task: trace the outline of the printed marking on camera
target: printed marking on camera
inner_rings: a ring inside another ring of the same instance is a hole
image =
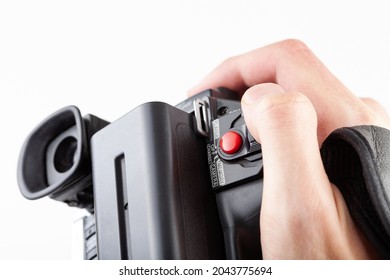
[[[220,132],[219,119],[217,119],[213,121],[213,138],[216,139],[220,138]]]
[[[215,165],[215,163],[213,163],[209,165],[210,171],[211,181],[213,189],[214,188],[218,187],[218,182],[217,173]]]
[[[211,165],[212,163],[212,154],[214,149],[212,144],[207,144],[207,151],[208,165]]]
[[[216,162],[217,166],[217,170],[218,174],[219,185],[225,185],[226,181],[225,183],[225,178],[223,164],[221,160],[219,158]]]

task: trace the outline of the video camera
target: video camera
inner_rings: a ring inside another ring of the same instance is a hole
[[[52,114],[35,128],[27,138],[22,148],[18,164],[18,184],[23,195],[29,199],[37,199],[46,196],[89,211],[90,215],[84,218],[84,259],[261,259],[259,219],[262,190],[262,160],[261,147],[247,130],[237,94],[224,88],[206,90],[182,102],[175,107],[161,102],[153,102],[142,104],[114,122],[110,123],[92,115],[82,117],[77,107],[73,106],[66,107]]]

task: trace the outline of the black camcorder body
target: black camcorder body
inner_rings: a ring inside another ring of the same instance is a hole
[[[114,122],[109,123],[93,115],[82,116],[75,106],[66,107],[54,113],[35,128],[27,138],[21,152],[18,165],[18,181],[21,192],[27,199],[35,199],[47,196],[74,206],[87,209],[91,214],[84,218],[84,259],[260,259],[261,255],[259,220],[263,182],[262,175],[263,169],[261,147],[249,133],[245,124],[238,95],[226,89],[221,88],[216,90],[207,90],[192,97],[175,106],[160,102],[153,102],[142,104]]]

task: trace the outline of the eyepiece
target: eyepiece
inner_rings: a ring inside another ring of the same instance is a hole
[[[66,137],[58,146],[54,156],[54,166],[57,171],[61,173],[63,173],[69,170],[74,164],[74,159],[77,147],[77,140],[73,137]]]
[[[38,125],[30,134],[27,138],[22,148],[18,165],[18,179],[19,187],[23,195],[29,199],[35,199],[61,191],[85,172],[85,162],[89,156],[86,140],[85,126],[78,108],[74,106],[69,106],[55,112]]]

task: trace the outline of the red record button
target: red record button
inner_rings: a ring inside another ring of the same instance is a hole
[[[243,142],[241,135],[238,133],[233,131],[229,131],[222,136],[219,143],[221,150],[225,153],[230,155],[236,153],[241,149]]]

